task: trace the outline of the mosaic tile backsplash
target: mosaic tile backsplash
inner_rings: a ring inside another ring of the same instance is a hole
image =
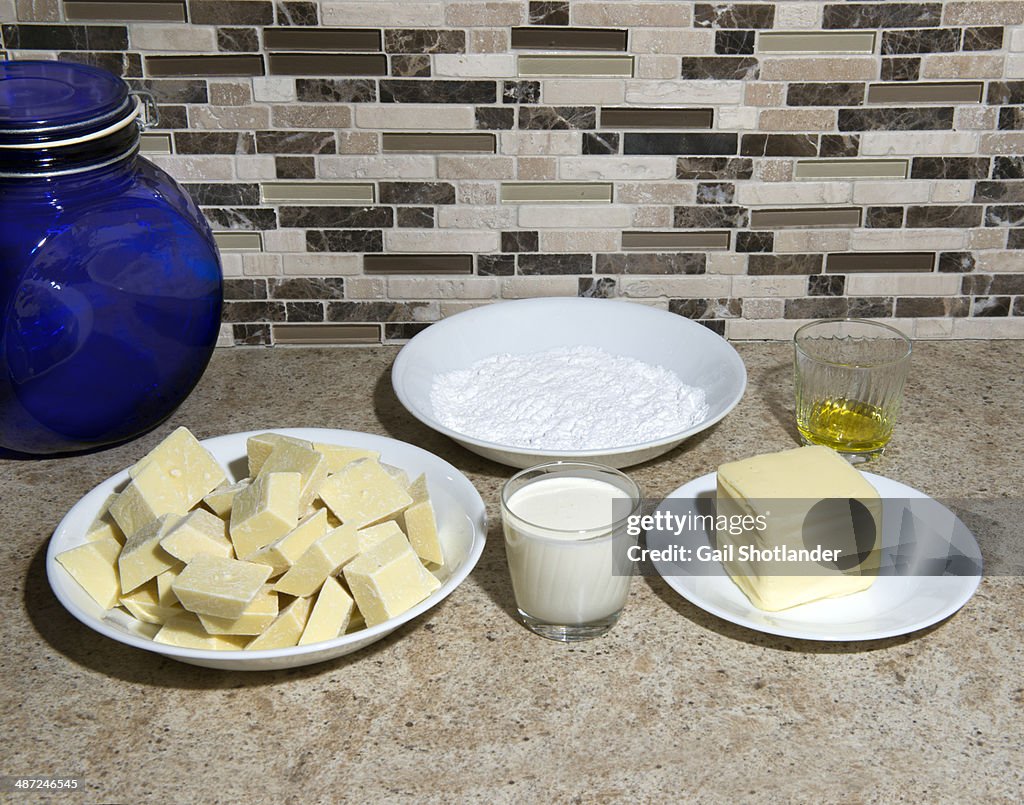
[[[217,232],[227,278],[222,344],[385,343],[407,339],[444,315],[501,299],[559,295],[621,298],[666,308],[734,339],[786,339],[806,319],[849,315],[884,318],[918,338],[1024,338],[1024,2],[757,2],[446,0],[142,0],[131,2],[0,0],[0,52],[11,58],[70,59],[103,66],[157,97],[161,126],[145,134],[143,150],[187,187]]]

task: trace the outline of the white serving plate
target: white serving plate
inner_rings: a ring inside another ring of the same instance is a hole
[[[746,370],[737,352],[728,342],[704,326],[678,315],[643,304],[588,298],[540,298],[497,303],[468,310],[438,322],[415,336],[399,353],[392,370],[392,384],[398,398],[414,417],[475,453],[518,469],[553,460],[586,460],[619,468],[639,464],[669,451],[688,438],[718,422],[738,404],[746,388]],[[609,353],[664,367],[674,372],[684,384],[704,389],[709,409],[708,417],[687,430],[666,435],[662,439],[603,450],[548,450],[518,447],[479,439],[443,426],[434,416],[429,394],[436,376],[452,370],[463,369],[484,358],[501,353],[528,354],[565,346],[594,346]]]
[[[897,636],[928,627],[952,615],[972,597],[981,579],[982,557],[975,538],[952,513],[923,493],[901,483],[867,472],[861,472],[885,501],[919,500],[928,502],[929,511],[942,513],[956,523],[954,546],[978,571],[956,576],[920,575],[880,575],[868,590],[845,597],[822,600],[776,612],[768,612],[755,608],[723,570],[707,575],[679,574],[680,565],[658,562],[653,563],[668,585],[693,604],[725,620],[754,630],[781,636],[820,641],[865,641]],[[717,474],[712,472],[687,483],[671,493],[659,507],[659,511],[695,509],[698,499],[715,499]],[[883,507],[883,549],[898,544],[903,520],[898,517],[887,517]],[[700,546],[715,544],[706,529],[697,529],[681,536],[678,543],[695,551]],[[934,531],[922,529],[914,535],[918,546],[927,553],[928,540],[933,540],[937,551],[947,548]]]
[[[143,630],[133,626],[134,619],[118,610],[104,611],[55,559],[55,555],[86,542],[86,531],[111,493],[123,488],[128,478],[127,468],[101,483],[83,497],[60,522],[50,541],[46,558],[47,577],[61,604],[84,625],[114,640],[190,664],[229,670],[273,670],[309,665],[343,656],[373,643],[439,603],[459,586],[479,560],[486,540],[486,518],[484,502],[471,482],[453,466],[419,447],[381,436],[351,431],[313,428],[297,428],[244,432],[207,439],[201,442],[223,466],[230,480],[238,480],[246,475],[246,439],[259,433],[273,432],[302,439],[378,450],[382,461],[405,470],[411,478],[425,472],[447,563],[437,574],[443,585],[423,601],[401,615],[383,623],[324,642],[288,648],[254,651],[223,651],[182,648],[154,642]]]

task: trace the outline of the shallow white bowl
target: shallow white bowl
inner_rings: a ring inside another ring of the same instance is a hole
[[[255,651],[224,651],[183,648],[154,642],[138,622],[118,610],[104,611],[55,559],[57,554],[86,542],[86,531],[111,493],[123,487],[128,478],[127,468],[103,482],[82,498],[61,521],[49,542],[46,560],[48,580],[58,599],[73,616],[88,627],[114,640],[194,665],[231,670],[271,670],[298,667],[336,658],[368,646],[439,603],[465,579],[480,558],[487,535],[485,505],[472,483],[454,467],[433,454],[409,444],[381,436],[344,430],[299,428],[271,431],[307,440],[378,450],[382,461],[405,470],[411,478],[425,472],[446,559],[446,567],[437,574],[443,586],[410,610],[381,624],[323,642],[289,648]],[[268,430],[232,434],[204,440],[203,444],[224,467],[230,479],[237,480],[246,475],[246,438]]]
[[[419,420],[476,453],[503,464],[521,468],[552,460],[589,460],[619,468],[641,463],[671,450],[687,438],[720,421],[741,400],[747,382],[744,364],[731,345],[711,330],[681,316],[642,304],[585,298],[542,298],[504,302],[472,309],[435,323],[412,339],[399,353],[392,370],[392,383],[398,399]],[[547,450],[517,447],[478,439],[444,426],[435,418],[429,396],[436,375],[457,369],[463,369],[482,359],[499,353],[526,354],[567,346],[588,346],[670,369],[686,384],[704,389],[709,410],[707,417],[692,427],[656,440],[605,450]]]

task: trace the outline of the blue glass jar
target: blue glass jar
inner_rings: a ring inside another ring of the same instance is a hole
[[[211,357],[219,329],[222,301],[222,276],[218,252],[209,227],[191,198],[171,177],[138,154],[141,104],[121,79],[91,66],[63,62],[7,61],[0,66],[0,448],[36,455],[77,451],[119,442],[139,435],[168,417],[194,388]]]

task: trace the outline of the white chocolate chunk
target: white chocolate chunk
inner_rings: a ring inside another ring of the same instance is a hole
[[[156,642],[180,647],[213,650],[236,650],[245,648],[250,638],[242,635],[211,635],[207,633],[196,615],[189,612],[185,612],[167,621],[153,639]]]
[[[245,647],[250,650],[259,650],[291,647],[296,645],[305,627],[311,609],[311,598],[297,598],[282,611],[272,624]]]
[[[249,472],[249,477],[254,478],[259,474],[263,464],[270,455],[274,448],[282,444],[290,444],[310,448],[310,442],[292,437],[273,433],[265,433],[247,438],[247,453]]]
[[[214,514],[223,519],[229,518],[234,498],[240,492],[250,485],[251,479],[247,478],[230,484],[223,484],[217,487],[203,498],[203,502]]]
[[[104,609],[109,609],[117,605],[121,591],[118,572],[117,560],[122,546],[112,537],[103,537],[57,554],[56,559],[84,590]]]
[[[351,617],[354,606],[354,602],[337,579],[329,576],[321,588],[297,645],[303,645],[335,639],[345,631]]]
[[[363,459],[350,464],[339,472],[329,477],[320,485],[319,495],[335,515],[345,524],[359,528],[391,518],[413,502],[403,486],[388,474],[377,460]]]
[[[302,521],[292,530],[274,542],[250,556],[248,561],[269,565],[273,570],[273,576],[282,573],[292,566],[313,543],[331,530],[328,524],[328,514],[326,509],[320,509]]]
[[[276,591],[297,596],[309,596],[315,594],[327,577],[333,575],[346,563],[353,559],[359,551],[360,539],[355,528],[344,525],[329,532],[311,545],[276,583],[274,587]]]
[[[234,558],[233,546],[226,533],[227,527],[225,522],[215,515],[203,509],[194,509],[170,529],[160,542],[161,547],[170,555],[183,562],[188,563],[197,555],[203,553],[226,558]]]
[[[86,537],[89,541],[108,537],[115,539],[119,544],[123,544],[126,538],[125,534],[117,524],[109,510],[111,505],[117,498],[117,494],[111,494],[102,506],[100,512],[87,530]]]
[[[379,462],[382,469],[404,488],[408,488],[410,484],[408,476],[402,469],[386,463]]]
[[[173,591],[183,606],[192,612],[229,619],[238,619],[261,590],[271,571],[268,566],[232,559],[200,555],[194,558],[180,573],[173,583]]]
[[[163,607],[169,607],[180,603],[173,591],[172,585],[174,581],[184,568],[184,564],[179,562],[172,568],[157,575],[155,579],[157,585],[158,595],[158,602]]]
[[[301,509],[311,504],[320,485],[327,476],[327,463],[325,457],[308,446],[298,445],[287,442],[281,442],[275,446],[260,468],[257,478],[280,472],[298,472],[301,477],[299,499]]]
[[[166,475],[158,464],[150,462],[138,470],[136,475],[110,506],[109,512],[128,539],[137,531],[165,514],[185,515],[190,508],[177,488],[167,482]]]
[[[365,619],[367,626],[374,626],[407,611],[440,587],[440,583],[424,566],[406,538],[395,535],[362,553],[344,567],[343,573],[358,607]]]
[[[157,465],[169,486],[175,489],[185,503],[186,510],[196,505],[212,490],[225,480],[224,472],[220,465],[187,428],[180,426],[128,471],[133,479],[148,465]]]
[[[327,473],[332,475],[354,461],[365,458],[379,459],[379,451],[350,447],[318,442],[313,442],[313,449],[324,455],[327,462]]]
[[[398,519],[417,554],[425,561],[440,565],[444,565],[444,555],[437,529],[435,514],[429,497],[425,475],[420,475],[408,489],[414,503],[403,511]]]
[[[239,559],[246,559],[260,549],[288,533],[297,525],[299,506],[300,474],[292,472],[266,474],[258,477],[251,485],[236,496],[232,507],[229,531],[236,555]]]
[[[136,618],[146,623],[162,624],[184,611],[178,604],[167,606],[161,605],[158,587],[156,579],[152,579],[134,590],[120,596],[119,603]]]
[[[388,520],[373,526],[368,526],[358,530],[360,541],[359,551],[361,552],[391,536],[397,534],[403,536],[407,536],[396,520]]]
[[[178,560],[166,552],[160,545],[161,540],[182,519],[179,515],[165,514],[134,532],[127,540],[122,548],[118,561],[119,572],[123,592],[129,592],[165,571],[178,564]]]
[[[239,617],[235,619],[223,618],[199,613],[200,621],[207,632],[213,634],[257,635],[263,632],[275,619],[279,613],[279,598],[270,585],[264,585]]]
[[[881,532],[881,503],[875,488],[839,454],[824,446],[810,446],[759,456],[722,465],[717,474],[717,514],[739,522],[739,517],[763,518],[766,528],[750,527],[735,535],[730,528],[717,530],[718,549],[725,551],[723,564],[734,582],[756,607],[771,612],[826,598],[839,597],[866,590],[873,583],[878,563],[877,553]],[[795,562],[751,557],[752,548],[760,552],[812,550],[815,546],[840,550],[842,558],[855,559],[862,550],[865,560],[845,571],[810,561],[793,576]],[[855,521],[851,513],[851,500],[870,517]],[[864,525],[872,531],[873,545],[863,545]]]

